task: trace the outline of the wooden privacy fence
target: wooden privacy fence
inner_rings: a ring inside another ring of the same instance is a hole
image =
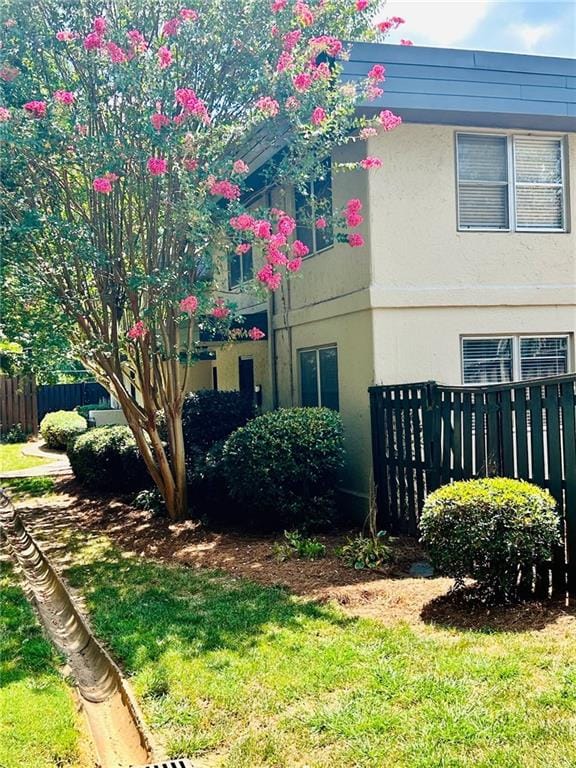
[[[36,434],[38,427],[37,394],[34,379],[30,377],[6,377],[0,376],[0,430],[3,436],[11,429],[17,425],[21,425],[25,432]]]
[[[555,592],[576,594],[576,374],[500,385],[449,387],[432,382],[370,387],[370,399],[374,477],[377,488],[377,501],[381,527],[392,533],[417,534],[419,517],[427,493],[453,480],[490,476],[503,476],[525,479],[549,490],[557,501],[562,521],[563,544],[555,551],[552,563],[539,573],[539,590],[546,593],[550,582]]]

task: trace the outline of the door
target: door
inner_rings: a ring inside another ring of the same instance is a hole
[[[253,399],[254,397],[254,362],[252,357],[239,357],[239,388],[241,392]]]

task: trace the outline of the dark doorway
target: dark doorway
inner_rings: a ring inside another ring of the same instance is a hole
[[[212,371],[212,382],[213,390],[218,390],[218,377],[217,368],[213,366]]]
[[[253,358],[245,358],[239,357],[239,388],[241,392],[253,399],[254,395],[254,363]]]

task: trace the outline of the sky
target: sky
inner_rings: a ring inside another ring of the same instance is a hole
[[[380,16],[383,18],[396,15],[404,18],[407,22],[389,37],[389,43],[397,43],[402,38],[410,39],[416,45],[475,49],[576,58],[576,0],[387,0]]]

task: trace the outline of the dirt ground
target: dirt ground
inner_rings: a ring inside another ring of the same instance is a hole
[[[450,628],[516,631],[576,632],[576,608],[559,603],[530,602],[507,608],[491,608],[454,598],[449,592],[452,582],[446,578],[415,578],[408,575],[410,565],[424,557],[419,545],[412,539],[399,539],[395,548],[395,564],[382,571],[359,571],[344,565],[335,554],[335,549],[346,541],[346,532],[333,536],[317,535],[327,548],[328,556],[315,562],[296,558],[279,563],[274,553],[274,543],[282,540],[280,536],[248,534],[222,530],[211,530],[195,521],[175,523],[129,506],[126,500],[104,495],[89,495],[72,480],[62,479],[57,482],[57,497],[35,499],[19,504],[22,514],[40,541],[52,541],[59,530],[67,528],[108,536],[117,546],[128,553],[195,568],[213,568],[266,585],[282,585],[296,595],[325,602],[336,601],[349,615],[371,617],[390,625],[402,621],[412,625],[434,624]]]

